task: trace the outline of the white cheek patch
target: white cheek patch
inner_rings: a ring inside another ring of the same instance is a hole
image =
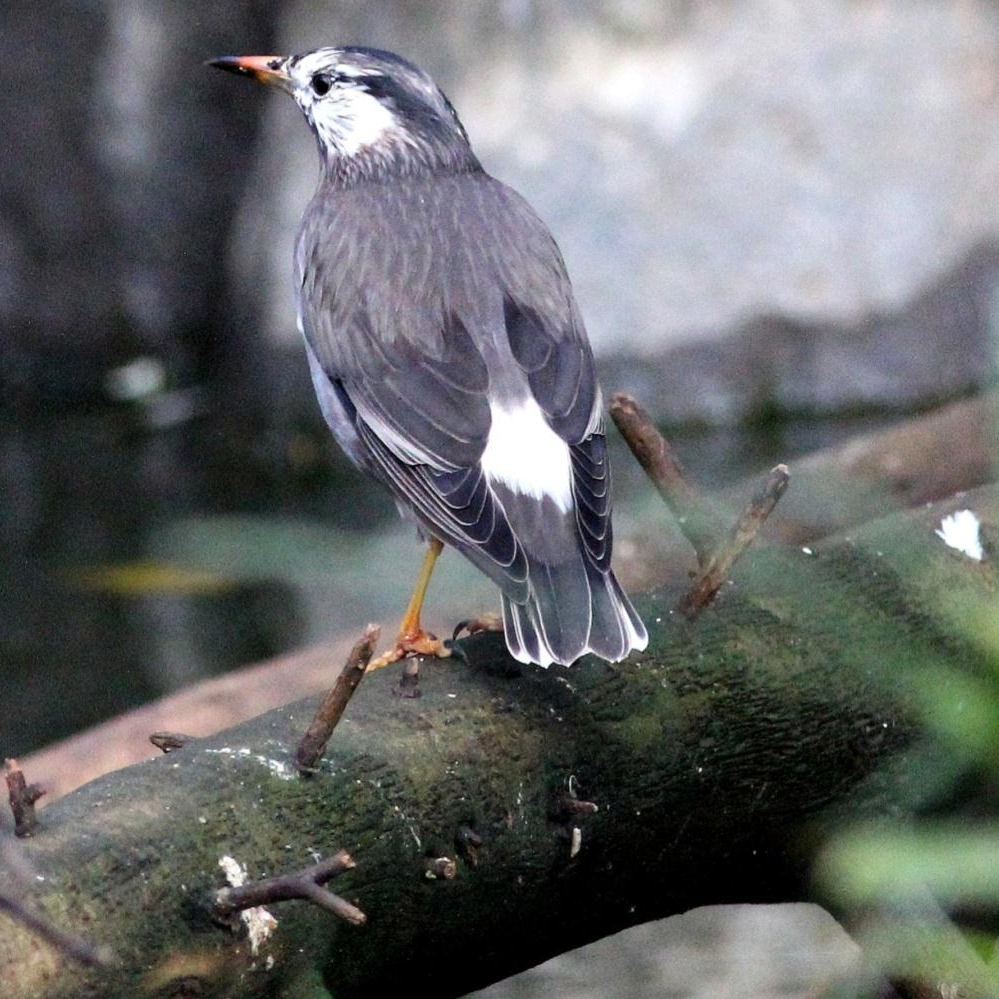
[[[383,139],[387,134],[400,131],[395,115],[377,99],[362,89],[351,87],[342,87],[328,97],[314,101],[309,111],[313,124],[325,144],[333,147],[344,156],[353,156]]]
[[[502,484],[514,492],[538,499],[548,497],[565,513],[573,507],[571,464],[568,446],[548,425],[538,404],[532,399],[520,401],[508,409],[490,399],[491,427],[480,465],[489,480]]]

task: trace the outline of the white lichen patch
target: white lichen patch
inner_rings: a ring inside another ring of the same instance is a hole
[[[261,946],[272,934],[277,927],[278,921],[263,905],[241,911],[240,918],[246,927],[252,956],[256,956]],[[218,862],[231,886],[238,887],[244,885],[247,879],[247,869],[231,856],[223,855]],[[268,967],[273,965],[269,962]]]
[[[950,547],[961,552],[975,561],[983,561],[984,553],[980,535],[980,523],[975,513],[968,509],[964,509],[944,517],[935,533],[939,537]]]
[[[239,748],[223,747],[219,749],[206,749],[206,753],[229,756],[235,758],[248,759],[268,768],[274,775],[283,780],[292,780],[296,778],[295,770],[285,762],[255,753],[247,747]]]

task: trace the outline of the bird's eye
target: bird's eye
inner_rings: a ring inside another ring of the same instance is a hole
[[[331,89],[333,82],[332,78],[329,74],[323,73],[318,73],[312,76],[310,83],[312,91],[319,97],[326,95]]]

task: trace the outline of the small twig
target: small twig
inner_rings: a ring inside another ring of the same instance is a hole
[[[321,886],[345,871],[356,867],[355,862],[344,849],[331,857],[296,873],[274,876],[243,885],[226,887],[216,891],[212,907],[214,918],[224,921],[236,913],[256,907],[294,899],[310,901],[355,925],[363,925],[366,921],[366,915],[346,900]]]
[[[353,647],[341,673],[321,704],[297,748],[296,759],[299,772],[304,775],[312,773],[321,757],[332,734],[353,694],[363,678],[379,637],[380,629],[375,624],[368,624],[361,639]]]
[[[713,554],[690,590],[681,601],[677,610],[691,620],[710,604],[729,576],[732,566],[755,538],[763,524],[787,489],[789,478],[787,467],[781,463],[772,470],[765,485],[753,498],[744,510],[730,533],[726,542]]]
[[[149,741],[158,748],[165,754],[178,750],[184,747],[188,742],[192,741],[194,737],[180,733],[166,732],[153,732],[149,737]]]
[[[624,393],[616,393],[610,401],[609,411],[619,431],[634,455],[676,518],[683,533],[695,550],[699,565],[703,569],[711,559],[712,554],[725,534],[724,526],[706,498],[686,479],[680,462],[647,413],[635,399]]]
[[[35,804],[47,791],[39,784],[27,784],[22,771],[15,760],[8,758],[5,762],[5,775],[10,804],[15,820],[15,836],[26,837],[32,835],[37,827]]]

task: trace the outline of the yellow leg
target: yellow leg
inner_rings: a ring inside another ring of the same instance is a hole
[[[435,564],[443,548],[443,544],[435,539],[431,539],[409,604],[401,622],[395,648],[368,663],[368,671],[374,670],[413,655],[430,655],[440,658],[448,658],[452,652],[438,638],[423,631],[420,622],[421,611]]]
[[[420,615],[434,567],[443,549],[443,543],[436,539],[431,539],[412,595],[408,606],[399,628],[399,636],[400,640],[415,638],[421,633],[420,622]]]

